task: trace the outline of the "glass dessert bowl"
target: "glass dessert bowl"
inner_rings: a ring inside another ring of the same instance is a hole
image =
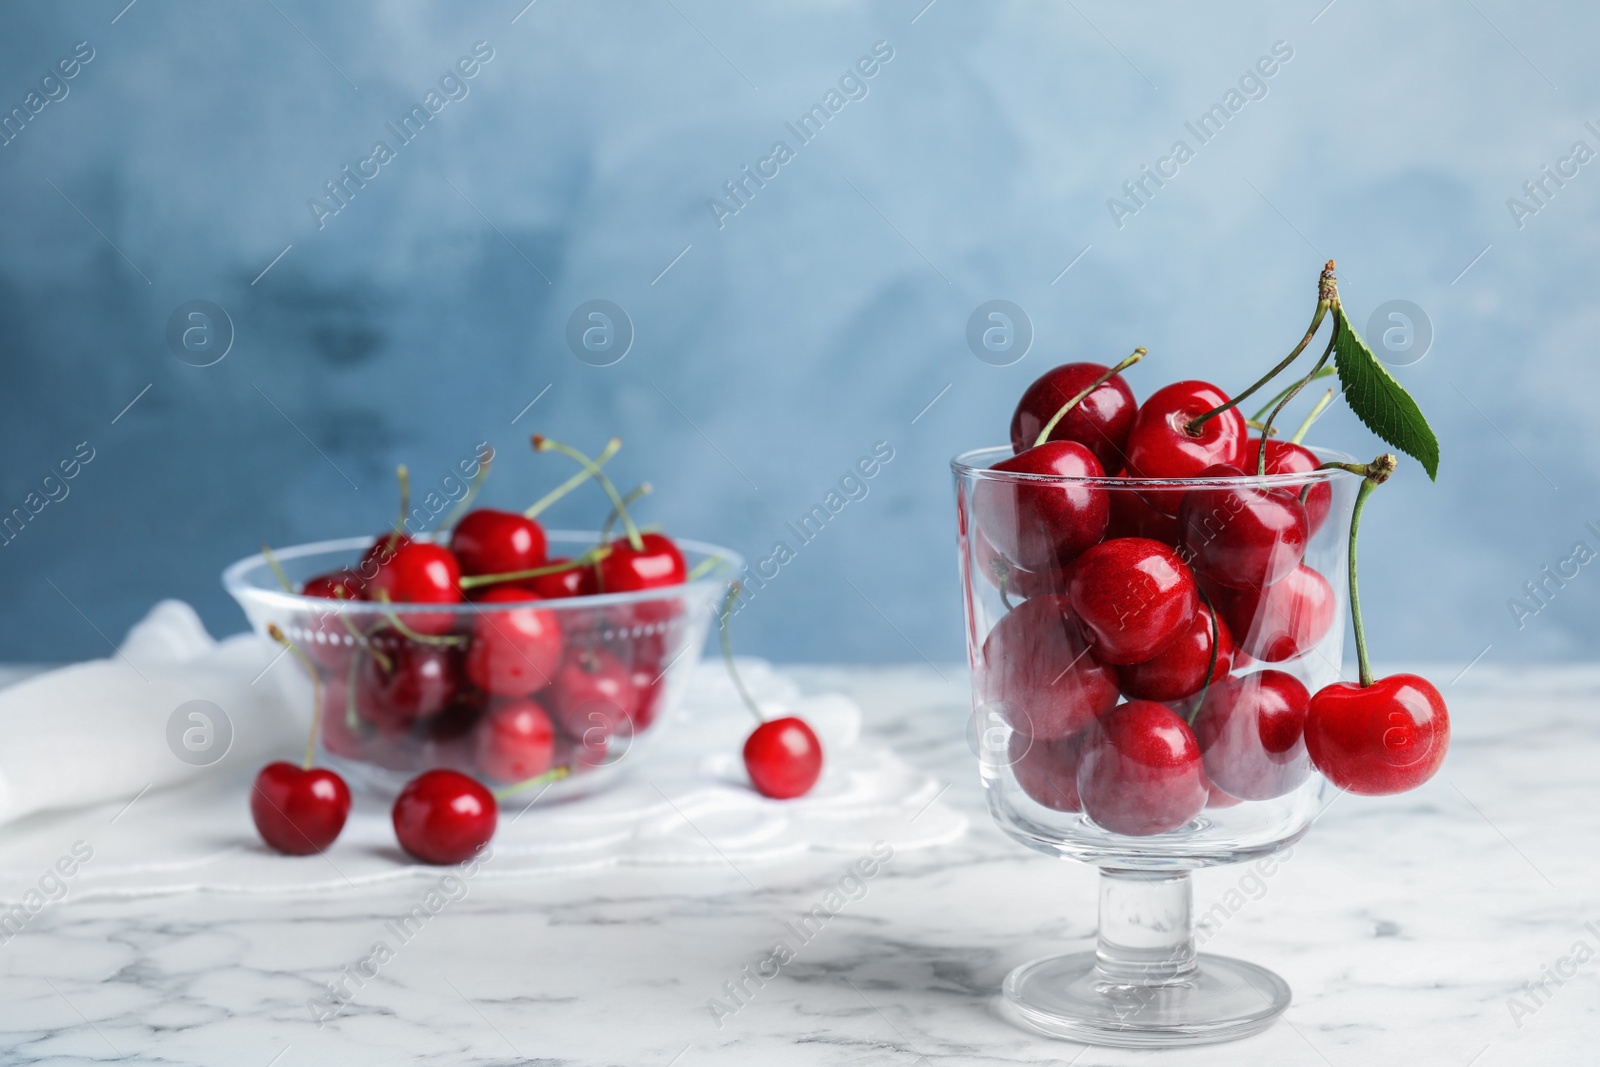
[[[688,583],[644,591],[509,602],[504,600],[418,605],[366,600],[339,600],[287,592],[264,554],[249,556],[226,568],[222,581],[260,635],[274,624],[312,664],[324,706],[317,758],[357,781],[390,795],[421,771],[441,766],[464,772],[496,788],[564,771],[537,795],[545,801],[585,794],[613,780],[630,754],[653,738],[680,701],[719,603],[743,563],[737,554],[714,545],[678,540],[693,577]],[[370,536],[298,545],[272,553],[291,589],[301,589],[306,580],[356,563],[373,542]],[[548,530],[549,549],[579,556],[597,542],[597,534]],[[310,700],[303,669],[277,672],[290,700]]]
[[[1346,622],[1349,521],[1360,477],[1339,469],[1258,477],[1177,479],[1081,478],[993,470],[1013,449],[990,447],[953,459],[973,710],[969,733],[992,816],[1004,831],[1029,848],[1101,868],[1097,949],[1047,958],[1017,967],[1003,983],[1001,1005],[1014,1022],[1049,1035],[1102,1045],[1160,1047],[1234,1039],[1265,1029],[1290,1003],[1288,984],[1257,964],[1196,952],[1190,871],[1270,856],[1299,840],[1334,791],[1308,759],[1302,732],[1310,693],[1339,678]],[[1288,494],[1299,499],[1305,525],[1286,538],[1277,526]],[[1350,462],[1344,454],[1313,449],[1320,461]]]

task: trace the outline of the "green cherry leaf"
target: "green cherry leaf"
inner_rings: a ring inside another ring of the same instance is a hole
[[[1345,398],[1350,408],[1367,427],[1389,445],[1415,458],[1433,481],[1437,479],[1439,448],[1437,438],[1414,400],[1376,357],[1351,324],[1342,307],[1336,321],[1335,362]]]

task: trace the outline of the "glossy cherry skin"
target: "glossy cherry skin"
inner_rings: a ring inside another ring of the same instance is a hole
[[[635,696],[633,707],[630,711],[630,723],[632,731],[636,733],[649,728],[655,720],[660,709],[662,694],[662,685],[665,673],[664,669],[653,664],[645,665],[636,664],[630,669],[629,677]]]
[[[1084,553],[1072,570],[1068,585],[1068,599],[1098,660],[1110,664],[1132,664],[1147,660],[1188,628],[1200,604],[1193,575],[1172,547],[1146,538],[1120,538],[1100,543]]]
[[[643,551],[634,548],[627,537],[620,538],[610,543],[611,552],[596,565],[598,592],[611,594],[680,585],[687,582],[688,569],[681,552],[670,538],[660,533],[643,533],[641,537]]]
[[[1252,484],[1237,467],[1224,464],[1207,468],[1200,477],[1238,479],[1237,485],[1194,488],[1185,495],[1176,517],[1183,548],[1192,567],[1202,576],[1232,588],[1257,588],[1277,582],[1300,565],[1309,537],[1307,513],[1294,492],[1279,488],[1265,488]]]
[[[457,604],[463,599],[459,584],[461,572],[453,552],[443,546],[427,542],[411,542],[402,546],[378,567],[369,587],[369,599],[380,600],[379,592],[386,594],[388,600],[397,604]],[[420,633],[436,636],[448,632],[456,623],[456,616],[448,612],[404,612],[399,616],[407,626]]]
[[[1192,478],[1211,465],[1237,463],[1248,435],[1244,417],[1235,407],[1206,421],[1195,434],[1185,429],[1187,422],[1229,401],[1229,396],[1213,385],[1200,381],[1183,381],[1167,385],[1150,396],[1138,411],[1127,441],[1127,474],[1133,478]],[[1144,490],[1145,499],[1158,511],[1175,515],[1184,495],[1181,490]]]
[[[495,586],[476,602],[485,609],[474,618],[472,640],[466,655],[466,674],[475,686],[496,696],[528,696],[551,683],[561,659],[563,644],[562,630],[556,613],[531,606],[495,610],[492,605],[537,601],[537,597],[522,586]]]
[[[379,566],[387,562],[400,550],[413,543],[413,539],[404,533],[396,534],[391,531],[378,535],[364,553],[356,570],[361,577],[370,581],[370,576],[374,574]]]
[[[584,649],[563,661],[556,676],[552,707],[556,719],[567,736],[604,748],[612,735],[628,726],[638,698],[630,672],[616,656],[603,649]]]
[[[429,864],[453,864],[463,862],[479,852],[492,838],[497,822],[497,802],[491,793],[474,779],[453,770],[432,769],[409,781],[394,801],[392,819],[399,845],[413,858]]]
[[[1109,520],[1109,497],[1106,489],[1071,481],[983,478],[973,489],[972,508],[978,527],[1000,557],[1023,570],[1044,574],[1064,566],[1102,538]],[[1077,442],[1052,441],[994,464],[993,471],[1046,476],[1053,479],[1091,479],[1104,477],[1103,469],[1090,450]]]
[[[1194,719],[1193,728],[1202,751],[1206,773],[1214,784],[1230,796],[1244,800],[1266,800],[1290,793],[1310,776],[1311,768],[1303,736],[1310,695],[1303,683],[1290,674],[1272,669],[1222,680],[1209,689]]]
[[[797,717],[788,716],[764,722],[749,735],[743,748],[743,759],[753,787],[764,796],[775,799],[790,799],[807,794],[819,778],[823,764],[823,751],[819,740],[809,726]]]
[[[1228,590],[1216,588],[1214,599],[1228,625],[1238,647],[1251,657],[1269,663],[1282,662],[1304,654],[1325,637],[1331,628],[1336,606],[1333,590],[1322,574],[1302,564],[1278,582],[1263,589]]]
[[[1124,464],[1124,449],[1137,407],[1132,391],[1119,373],[1082,399],[1053,429],[1048,441],[1075,441],[1091,450],[1106,473],[1118,472]],[[1020,453],[1033,446],[1043,428],[1062,406],[1107,372],[1109,367],[1096,363],[1084,362],[1058,366],[1044,373],[1029,386],[1019,401],[1012,418],[1010,432],[1014,453]]]
[[[1163,704],[1147,701],[1130,701],[1101,716],[1086,742],[1079,769],[1079,788],[1084,810],[1094,822],[1110,832],[1144,837],[1180,828],[1205,809],[1209,792],[1198,743],[1186,722]]]
[[[1008,743],[1008,756],[1011,769],[1021,790],[1035,801],[1052,810],[1071,813],[1083,811],[1077,778],[1083,750],[1089,730],[1053,741],[1042,741],[1014,731]]]
[[[455,698],[461,679],[460,655],[454,648],[419,643],[385,633],[374,639],[374,646],[382,651],[389,663],[387,669],[376,656],[365,654],[357,669],[356,706],[359,716],[386,734],[402,733],[418,720],[427,718],[444,709]]]
[[[1003,590],[1009,600],[1052,594],[1060,594],[1065,592],[1065,571],[1055,567],[1042,572],[1028,570],[1007,559],[994,549],[981,529],[973,530],[974,567],[995,587]]]
[[[1325,686],[1311,697],[1305,728],[1305,743],[1313,764],[1335,785],[1348,792],[1370,796],[1388,795],[1415,789],[1431,778],[1442,764],[1450,742],[1449,714],[1441,694],[1430,682],[1413,674],[1399,674],[1379,679],[1366,688],[1346,681]]]
[[[597,591],[595,571],[589,567],[573,567],[539,576],[517,583],[531,589],[540,599],[554,599],[593,594]],[[546,566],[570,562],[569,557],[558,557],[547,560]]]
[[[494,705],[479,722],[474,732],[474,755],[476,766],[490,779],[505,782],[520,782],[544,773],[553,765],[556,738],[553,723],[542,705],[530,699],[517,699]]]
[[[307,769],[279,760],[264,767],[256,777],[250,799],[250,810],[257,829],[265,843],[277,851],[292,855],[307,855],[323,851],[336,840],[345,824],[351,804],[351,795],[343,779],[334,771],[324,768]]]
[[[1209,675],[1213,682],[1226,677],[1232,668],[1234,648],[1233,641],[1225,622],[1213,616],[1212,609],[1201,603],[1188,626],[1147,660],[1115,668],[1117,680],[1123,694],[1130,698],[1167,702],[1181,700],[1198,692],[1206,683],[1212,661],[1213,629],[1215,625],[1217,651],[1214,668]]]
[[[1288,474],[1306,474],[1316,470],[1322,462],[1305,446],[1274,438],[1268,438],[1265,469],[1269,475]],[[1332,487],[1327,481],[1317,481],[1310,484],[1304,495],[1304,505],[1308,518],[1310,535],[1314,536],[1326,520],[1332,504]],[[1245,451],[1246,462],[1243,469],[1252,473],[1256,468],[1256,460],[1260,442],[1258,436],[1248,439]]]
[[[1114,673],[1087,653],[1089,649],[1066,597],[1050,595],[1028,599],[1001,618],[983,642],[978,686],[982,704],[1000,716],[1012,729],[1042,741],[1051,741],[1083,731],[1097,715],[1111,708],[1119,697]]]
[[[546,537],[539,523],[518,513],[491,509],[474,509],[461,518],[451,533],[450,548],[458,560],[461,573],[467,575],[501,574],[537,568],[546,563]]]

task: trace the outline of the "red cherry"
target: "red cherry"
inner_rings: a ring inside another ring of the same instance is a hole
[[[588,567],[574,567],[530,578],[518,583],[529,587],[540,599],[553,599],[592,594],[596,592],[596,578],[594,570]],[[556,557],[547,561],[547,566],[570,562],[569,557]]]
[[[1103,715],[1091,729],[1079,768],[1079,787],[1084,810],[1094,822],[1111,832],[1144,837],[1180,828],[1204,809],[1209,793],[1198,744],[1189,726],[1167,706],[1149,701],[1131,701]]]
[[[1127,442],[1127,473],[1134,478],[1193,478],[1212,465],[1238,463],[1248,434],[1244,416],[1235,407],[1209,419],[1193,434],[1185,427],[1190,421],[1230,400],[1217,386],[1201,381],[1180,381],[1160,389],[1146,400],[1136,415]],[[1184,491],[1147,489],[1143,491],[1148,502],[1158,511],[1176,515]]]
[[[628,725],[638,698],[629,670],[612,654],[602,649],[587,649],[563,662],[556,676],[553,708],[556,719],[569,737],[590,742],[603,748],[614,733]]]
[[[1209,809],[1226,808],[1235,806],[1242,802],[1237,798],[1229,795],[1220,789],[1213,783],[1208,783],[1209,795],[1205,807]]]
[[[1213,596],[1239,648],[1252,657],[1267,662],[1281,662],[1302,655],[1323,639],[1331,629],[1336,606],[1332,588],[1321,574],[1302,564],[1278,582],[1264,589],[1217,590]]]
[[[380,591],[387,595],[389,601],[399,604],[456,604],[463,600],[459,584],[461,572],[453,553],[443,546],[427,542],[410,542],[400,547],[379,566],[371,582],[371,599],[378,600]],[[457,617],[447,612],[407,612],[400,616],[406,626],[420,633],[434,635],[446,633],[453,628]]]
[[[546,562],[546,539],[543,529],[537,522],[518,513],[489,509],[474,509],[461,518],[451,533],[450,548],[459,562],[461,573],[467,575],[501,574],[537,568]]]
[[[413,544],[413,539],[404,533],[396,534],[391,531],[379,534],[364,552],[356,569],[359,575],[370,581],[370,576],[374,574],[379,567],[390,560],[399,550]]]
[[[459,654],[452,648],[399,639],[386,632],[377,636],[374,643],[388,661],[388,668],[376,656],[364,655],[357,669],[356,707],[359,715],[386,734],[404,733],[416,721],[432,716],[445,708],[455,697],[460,684]]]
[[[982,534],[1003,559],[1024,570],[1045,573],[1068,563],[1103,537],[1109,518],[1109,497],[1105,488],[1058,480],[1101,478],[1105,472],[1090,450],[1076,442],[1052,441],[994,464],[993,471],[1046,476],[1036,479],[981,478],[973,492],[973,512]]]
[[[491,793],[474,779],[458,772],[444,769],[432,769],[409,781],[393,803],[392,820],[400,846],[414,858],[429,864],[451,864],[465,861],[480,851],[492,838],[497,822],[497,803]]]
[[[543,688],[552,681],[561,658],[563,639],[560,623],[555,612],[530,606],[496,610],[488,607],[474,618],[472,641],[466,656],[466,673],[473,684],[487,692],[501,696],[527,696]],[[539,598],[521,586],[497,586],[483,595],[477,603],[485,606],[503,603],[525,603]]]
[[[664,670],[653,665],[645,666],[636,665],[630,671],[629,678],[635,694],[635,701],[630,713],[631,728],[636,734],[651,726],[660,710]]]
[[[644,549],[637,551],[626,537],[610,542],[611,552],[596,565],[598,576],[598,591],[606,594],[636,591],[685,584],[688,579],[688,569],[681,552],[670,538],[661,533],[643,533],[640,538]]]
[[[1151,507],[1140,493],[1130,486],[1127,490],[1120,487],[1109,489],[1110,517],[1105,538],[1138,537],[1156,540],[1175,547],[1179,544],[1179,533],[1176,519]]]
[[[807,794],[819,778],[823,763],[823,751],[817,736],[804,721],[796,717],[788,716],[764,722],[750,734],[743,748],[743,759],[752,784],[759,793],[772,799],[790,799]]]
[[[1148,660],[1189,626],[1199,606],[1195,577],[1171,547],[1152,540],[1137,538],[1121,538],[1103,542],[1089,549],[1079,559],[1069,578],[1068,597],[1073,611],[1082,622],[1090,644],[1101,663],[1130,664]]]
[[[1359,795],[1390,795],[1416,788],[1432,777],[1443,763],[1449,744],[1450,730],[1448,711],[1440,692],[1426,680],[1413,674],[1398,674],[1376,680],[1366,688],[1348,681],[1327,685],[1311,697],[1305,727],[1305,745],[1315,766],[1337,787]]]
[[[1199,574],[1232,588],[1256,588],[1277,582],[1300,565],[1309,535],[1307,513],[1294,492],[1280,488],[1262,488],[1248,484],[1242,469],[1226,464],[1208,467],[1200,477],[1239,479],[1239,485],[1196,488],[1185,494],[1176,518],[1188,559]]]
[[[1301,445],[1269,437],[1266,456],[1266,473],[1270,475],[1291,474],[1306,474],[1316,470],[1321,462],[1312,451]],[[1324,523],[1330,511],[1332,499],[1332,487],[1326,480],[1310,483],[1305,493],[1304,505],[1308,518],[1310,535],[1314,536]],[[1254,471],[1260,442],[1259,437],[1251,437],[1246,444],[1244,471]]]
[[[1212,609],[1201,602],[1189,626],[1175,638],[1159,649],[1151,659],[1138,663],[1117,667],[1115,671],[1122,693],[1130,698],[1165,702],[1180,700],[1196,693],[1206,684],[1212,653],[1214,624],[1218,640],[1215,667],[1209,676],[1213,682],[1226,677],[1232,668],[1234,646],[1227,625],[1219,618],[1214,619]]]
[[[1120,470],[1124,463],[1123,450],[1137,410],[1133,394],[1121,375],[1116,375],[1084,397],[1052,430],[1048,441],[1073,441],[1089,448],[1106,474]],[[1019,401],[1011,422],[1011,439],[1014,452],[1020,453],[1032,447],[1042,429],[1062,406],[1111,369],[1098,363],[1084,362],[1061,365],[1045,372],[1028,387]]]
[[[347,785],[338,774],[326,768],[304,769],[294,764],[278,761],[263,767],[256,777],[250,799],[250,810],[257,829],[265,843],[277,851],[292,855],[306,855],[323,851],[336,840],[343,828],[351,805],[351,797]]]
[[[1088,731],[1053,741],[1041,741],[1015,730],[1011,736],[1008,749],[1010,765],[1019,786],[1029,797],[1046,807],[1059,812],[1077,812],[1082,810],[1077,778],[1083,750]]]
[[[1027,600],[1005,615],[991,630],[983,645],[978,686],[982,703],[990,705],[1014,730],[1046,742],[1081,732],[1098,715],[1110,709],[1119,697],[1114,673],[1091,656],[1066,596],[1041,596]]]
[[[975,565],[992,586],[1000,588],[1002,584],[1007,596],[1013,599],[1064,593],[1064,572],[1055,568],[1042,572],[1028,570],[1007,559],[993,548],[982,530],[973,530]]]
[[[361,583],[356,575],[348,569],[312,577],[306,580],[301,589],[301,595],[338,600],[363,600]]]
[[[1310,693],[1296,677],[1278,670],[1268,670],[1225,679],[1209,688],[1192,725],[1202,751],[1206,773],[1212,782],[1231,796],[1245,800],[1266,800],[1290,793],[1311,774],[1303,736]]]
[[[552,766],[555,747],[555,732],[550,717],[539,703],[529,699],[516,699],[493,706],[476,728],[474,749],[476,766],[490,779],[506,782],[520,782],[544,773]]]

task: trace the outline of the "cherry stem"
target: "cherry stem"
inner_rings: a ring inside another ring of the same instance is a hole
[[[495,574],[466,576],[459,579],[458,586],[464,591],[482,586],[544,576],[591,565],[607,557],[613,551],[609,546],[601,545],[593,548],[574,559],[525,570]]]
[[[1238,394],[1226,403],[1186,423],[1183,430],[1191,435],[1196,435],[1205,422],[1219,414],[1232,408],[1267,384],[1295,361],[1308,345],[1329,310],[1337,304],[1337,293],[1334,261],[1330,259],[1326,264],[1319,278],[1319,299],[1313,319],[1304,336],[1291,352],[1263,377]]]
[[[1334,306],[1334,326],[1324,351],[1310,373],[1290,388],[1278,403],[1265,423],[1257,458],[1257,476],[1265,475],[1266,455],[1266,443],[1270,436],[1273,423],[1281,412],[1324,366],[1334,350],[1342,315],[1342,310],[1335,299]]]
[[[700,561],[688,572],[687,581],[692,582],[703,577],[723,561],[722,556],[713,554]]]
[[[639,499],[653,492],[652,483],[644,482],[622,497],[623,505],[630,505]],[[600,540],[604,542],[609,538],[611,529],[620,514],[614,507],[601,526]]]
[[[346,629],[356,640],[358,645],[370,653],[387,674],[393,671],[393,664],[389,657],[373,645],[367,633],[363,631],[352,621],[346,612],[334,612],[330,614],[336,614]],[[340,602],[354,603],[341,593],[337,598]],[[325,618],[328,613],[321,613],[321,618]]]
[[[283,591],[292,595],[295,591],[292,584],[269,546],[263,544],[261,550],[263,556]]]
[[[542,774],[496,791],[492,793],[497,802],[537,785],[556,782],[567,777],[572,773],[568,766],[561,766]]]
[[[1204,591],[1200,589],[1199,595],[1206,608],[1210,622],[1211,636],[1211,651],[1205,680],[1186,719],[1190,727],[1202,705],[1207,692],[1214,678],[1219,652],[1220,637],[1215,609]]]
[[[492,447],[486,445],[484,450],[479,453],[480,461],[479,470],[470,481],[465,494],[441,525],[441,529],[451,529],[467,512],[480,491],[489,474],[494,455]]]
[[[1268,402],[1246,422],[1253,428],[1260,429],[1262,422],[1270,412],[1295,386],[1291,385],[1273,396]],[[1316,373],[1313,381],[1328,377],[1336,373],[1335,369],[1331,367],[1326,367]]]
[[[1063,405],[1044,426],[1034,442],[1034,448],[1045,444],[1061,420],[1081,402],[1097,389],[1104,385],[1124,370],[1138,362],[1147,354],[1147,349],[1141,346],[1137,348],[1127,357],[1074,396]]]
[[[637,552],[644,552],[644,546],[640,533],[630,516],[614,484],[595,462],[576,449],[536,434],[531,438],[535,451],[557,451],[580,463],[600,484],[611,500],[620,517],[632,548]]]
[[[549,492],[524,511],[524,517],[534,519],[549,506],[592,477],[589,469],[584,469],[575,474]],[[602,466],[616,455],[621,446],[620,438],[612,438],[594,460],[596,466]]]
[[[1289,443],[1298,445],[1302,442],[1306,434],[1331,404],[1337,391],[1331,387],[1311,410],[1291,437]]]
[[[323,692],[317,672],[314,665],[307,655],[290,642],[276,623],[268,622],[267,627],[268,634],[278,643],[297,658],[308,673],[313,690],[313,718],[302,766],[304,770],[312,770],[315,748],[315,740],[321,729]]]
[[[346,701],[346,726],[353,732],[360,732],[361,722],[357,707],[357,680],[361,659],[360,654],[352,656],[347,672]],[[393,665],[385,667],[386,673],[390,673]],[[376,659],[376,650],[368,648],[373,652]]]
[[[1360,605],[1357,575],[1357,549],[1359,525],[1367,498],[1376,487],[1389,479],[1397,467],[1396,457],[1391,453],[1383,453],[1367,465],[1343,464],[1324,464],[1319,469],[1342,469],[1359,475],[1363,478],[1352,512],[1348,556],[1350,602],[1357,654],[1360,685],[1364,688],[1370,686],[1374,680],[1370,666]]]
[[[425,635],[416,631],[404,622],[393,610],[391,606],[392,602],[386,589],[377,589],[376,593],[378,601],[384,605],[383,613],[393,627],[406,638],[418,643],[436,646],[459,646],[467,643],[467,637],[456,635]]]
[[[736,667],[732,650],[729,623],[734,605],[738,600],[742,591],[741,583],[735,581],[731,583],[720,614],[719,625],[721,649],[727,670],[743,702],[760,724],[766,721],[757,704],[747,689]]]
[[[1246,420],[1246,425],[1248,429],[1260,431],[1275,435],[1276,431],[1265,426],[1259,419],[1253,418]]]
[[[398,543],[399,538],[404,535],[405,524],[410,508],[410,489],[409,472],[406,465],[402,464],[396,466],[396,475],[399,486],[399,509],[392,533],[388,539],[384,556],[392,556]]]

